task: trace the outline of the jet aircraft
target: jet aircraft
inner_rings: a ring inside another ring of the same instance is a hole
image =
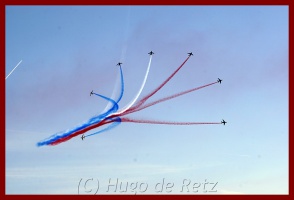
[[[223,120],[220,122],[225,125],[227,122]]]
[[[217,83],[218,81],[221,85],[222,80],[218,78]]]

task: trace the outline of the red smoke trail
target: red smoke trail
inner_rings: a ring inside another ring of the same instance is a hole
[[[115,119],[105,119],[100,122],[91,126],[89,126],[74,133],[66,137],[60,138],[60,139],[55,141],[55,142],[48,144],[51,145],[56,145],[60,143],[64,142],[76,136],[84,133],[95,128],[97,128],[103,125],[110,123],[115,122]]]
[[[152,96],[157,92],[172,78],[184,65],[186,63],[190,57],[190,56],[173,72],[158,88],[157,88],[149,94],[142,99],[135,105],[131,108],[125,111],[128,112],[126,111],[131,111],[137,109],[139,107],[145,102]]]
[[[139,111],[154,105],[160,103],[177,97],[194,91],[197,90],[210,86],[219,82],[214,82],[209,84],[208,84],[198,87],[185,91],[172,95],[168,97],[163,98],[159,100],[152,102],[146,105],[141,107],[137,107],[136,109],[133,109],[129,111],[127,111],[120,116],[124,115]]]
[[[195,125],[212,124],[222,124],[219,122],[172,122],[164,121],[148,120],[139,120],[127,118],[121,118],[121,121],[124,122],[141,123],[154,124],[158,124],[175,125]]]

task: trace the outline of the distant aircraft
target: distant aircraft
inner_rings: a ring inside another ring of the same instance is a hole
[[[218,78],[217,83],[218,81],[221,85],[221,82],[222,80]]]
[[[227,122],[223,120],[220,122],[225,125]]]
[[[81,138],[83,141],[85,137],[84,135],[84,133],[81,137]]]
[[[191,52],[187,54],[189,54],[189,56],[193,55],[193,53]]]
[[[124,64],[120,62],[116,65],[118,66],[121,66],[121,64]]]
[[[151,51],[147,54],[151,55],[155,53],[154,52]]]
[[[90,97],[93,93],[93,89],[90,93]]]

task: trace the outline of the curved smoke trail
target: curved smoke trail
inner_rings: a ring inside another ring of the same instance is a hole
[[[152,55],[150,55],[150,57],[147,69],[145,75],[144,79],[139,90],[137,94],[131,102],[121,110],[116,113],[113,114],[116,115],[121,115],[119,114],[123,113],[131,107],[136,102],[140,95],[144,87],[147,80],[150,69],[151,64],[152,60]]]
[[[120,95],[116,101],[116,103],[120,103],[119,102],[121,99],[123,95],[124,91],[124,81],[123,74],[121,66],[119,66],[120,70],[120,80],[121,84],[120,84],[121,86]],[[116,93],[118,85],[116,80],[116,84],[112,94],[111,100],[112,98],[113,100]],[[109,102],[103,111],[104,112],[109,109],[110,105],[111,107],[111,102]]]

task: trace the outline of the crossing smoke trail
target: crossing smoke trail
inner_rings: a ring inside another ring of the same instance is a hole
[[[152,60],[152,56],[151,54],[149,61],[145,75],[144,79],[140,88],[137,94],[133,100],[126,106],[122,110],[117,112],[118,113],[113,113],[112,117],[113,116],[115,116],[114,119],[116,119],[112,122],[117,122],[99,131],[85,136],[86,137],[92,136],[103,132],[111,129],[120,124],[121,121],[119,117],[116,117],[119,115],[129,109],[136,101],[140,95],[142,91],[143,90],[147,80],[151,65]],[[120,96],[118,100],[117,99],[117,104],[121,99],[123,94],[124,88],[124,83],[123,79],[122,70],[121,71],[121,91],[122,91]],[[121,70],[121,65],[120,68]]]
[[[105,124],[101,124],[101,121],[105,120],[106,117],[112,113],[117,111],[119,108],[118,103],[121,99],[123,95],[124,91],[124,84],[122,68],[120,67],[121,87],[120,95],[119,96],[117,100],[117,101],[96,93],[92,93],[95,95],[104,99],[108,101],[112,104],[112,107],[110,108],[105,112],[99,115],[95,116],[91,118],[86,122],[79,126],[75,128],[67,130],[63,132],[55,134],[48,138],[44,140],[37,143],[37,146],[50,145],[55,145],[68,140],[80,134],[82,134],[92,129],[102,125],[107,124],[108,123],[102,122]]]
[[[71,138],[75,136],[90,130],[96,125],[107,117],[110,113],[115,112],[118,108],[118,104],[113,100],[104,96],[99,94],[93,93],[94,94],[105,99],[106,100],[111,101],[113,104],[112,108],[110,109],[106,112],[98,116],[93,117],[86,122],[79,126],[75,128],[59,133],[55,134],[48,138],[44,140],[37,143],[37,147],[38,146],[57,144],[63,141],[66,141]]]
[[[114,112],[118,111],[118,103],[121,99],[123,95],[124,91],[124,85],[123,74],[121,66],[119,66],[120,68],[121,90],[120,95],[117,100],[118,101],[115,101],[102,95],[96,93],[92,93],[107,100],[114,105],[110,109],[102,114],[93,117],[85,123],[81,125],[76,128],[68,130],[64,132],[56,134],[38,143],[37,142],[37,146],[48,145],[55,145],[68,140],[76,136],[84,133],[90,130],[101,126],[109,123],[113,123],[113,124],[106,128],[95,133],[85,136],[86,137],[103,132],[112,128],[119,124],[121,121],[119,117],[115,116],[111,117],[112,118],[107,118],[107,116]],[[144,79],[144,80],[138,93],[134,99],[124,110],[130,108],[137,99],[141,93],[145,85],[149,72],[151,64],[152,58],[152,56],[150,56],[149,64],[148,65]]]
[[[66,141],[83,133],[82,139],[86,137],[92,136],[114,128],[122,122],[139,123],[155,124],[178,125],[192,125],[215,124],[225,124],[224,119],[221,123],[215,122],[173,122],[169,121],[147,120],[141,120],[133,119],[126,117],[122,117],[122,116],[145,109],[156,104],[169,100],[188,93],[210,86],[222,81],[219,79],[218,81],[188,90],[181,92],[175,94],[158,100],[145,105],[144,104],[147,100],[162,88],[165,84],[169,82],[172,77],[181,69],[188,60],[190,56],[158,87],[135,104],[141,93],[146,83],[148,76],[151,64],[152,58],[152,53],[150,58],[144,79],[138,92],[134,99],[124,108],[120,110],[118,103],[122,98],[124,91],[124,84],[123,73],[120,65],[120,70],[121,88],[119,97],[116,101],[111,98],[106,97],[102,95],[95,93],[92,90],[91,94],[93,94],[108,101],[111,107],[101,114],[98,115],[91,118],[85,123],[72,129],[70,129],[60,133],[52,135],[52,136],[42,141],[37,143],[37,146],[50,145],[56,145]],[[84,136],[84,133],[96,128],[104,126],[104,125],[108,125],[103,129],[91,134]]]
[[[100,131],[84,136],[87,137],[92,136],[103,132],[111,129],[115,127],[121,123],[121,118],[119,117],[115,117],[117,118],[110,118],[108,122],[109,123],[111,123],[109,126],[101,130],[98,130]],[[107,124],[106,122],[105,124]]]

